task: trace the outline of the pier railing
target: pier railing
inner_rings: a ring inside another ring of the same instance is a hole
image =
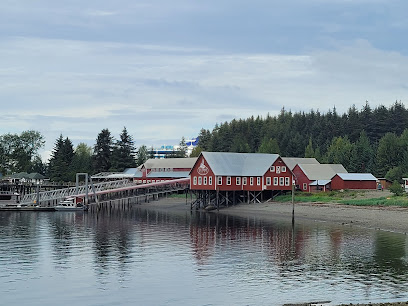
[[[121,188],[131,186],[135,184],[127,179],[122,180],[108,181],[105,182],[93,184],[94,189],[93,191],[91,183],[87,187],[86,185],[75,187],[66,188],[47,191],[36,193],[27,194],[22,197],[20,201],[21,204],[28,204],[26,205],[36,203],[38,199],[40,203],[56,201],[58,202],[63,199],[67,197],[76,195],[81,194],[87,194],[91,195],[95,192],[99,193],[99,192],[108,190]]]

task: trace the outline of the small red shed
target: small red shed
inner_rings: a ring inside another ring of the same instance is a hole
[[[337,173],[332,179],[331,186],[332,190],[351,189],[377,189],[377,178],[370,173]]]

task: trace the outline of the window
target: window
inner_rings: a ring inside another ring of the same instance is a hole
[[[284,180],[285,178],[284,177],[280,177],[279,180],[279,184],[280,186],[284,186]]]
[[[286,166],[282,166],[281,170],[282,172],[286,172]]]
[[[274,177],[274,186],[277,186],[278,184],[278,177]]]
[[[202,176],[198,177],[198,185],[202,185],[202,177],[200,177]]]
[[[218,178],[218,183],[216,184],[221,185],[222,185],[222,178],[220,175]]]
[[[243,185],[247,185],[247,177],[244,177],[243,180]]]
[[[227,185],[231,185],[231,177],[227,177]]]
[[[290,186],[290,177],[285,177],[285,186]]]
[[[240,177],[236,177],[236,185],[240,185],[241,183],[241,178]]]
[[[303,190],[307,190],[307,183],[303,183]]]
[[[271,178],[269,177],[266,178],[266,183],[268,186],[271,185]]]
[[[254,183],[254,178],[252,177],[250,177],[250,185],[252,186]]]
[[[270,172],[275,172],[275,166],[271,166],[270,168]]]
[[[280,166],[276,166],[276,173],[279,174],[281,169],[281,167]]]
[[[144,185],[146,182],[146,180],[143,180]]]
[[[212,177],[211,175],[208,179],[208,184],[211,185],[212,185]]]
[[[207,185],[207,177],[204,177],[203,180],[203,184],[206,185]]]
[[[261,177],[257,177],[257,185],[261,185]]]

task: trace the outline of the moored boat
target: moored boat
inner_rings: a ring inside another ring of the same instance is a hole
[[[53,208],[57,211],[82,211],[86,210],[87,207],[85,206],[83,202],[83,198],[77,197],[69,197],[63,200],[57,205]]]

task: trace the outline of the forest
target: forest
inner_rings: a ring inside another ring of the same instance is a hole
[[[358,110],[353,104],[346,113],[338,114],[335,108],[324,113],[313,110],[306,112],[292,112],[282,108],[278,116],[254,117],[216,124],[212,131],[201,129],[199,136],[199,146],[192,152],[195,157],[202,151],[275,153],[288,157],[314,157],[322,163],[341,163],[350,172],[371,172],[377,177],[386,177],[392,181],[399,180],[408,174],[408,111],[401,102],[396,101],[389,107],[379,106],[372,109],[367,101],[362,109]]]
[[[408,110],[401,102],[397,101],[388,107],[381,105],[372,109],[367,101],[360,111],[353,104],[346,113],[338,114],[335,108],[324,113],[317,110],[306,112],[292,112],[283,108],[278,115],[234,120],[215,125],[212,131],[202,128],[199,134],[199,144],[193,151],[192,156],[198,156],[201,151],[275,153],[288,157],[314,157],[322,163],[340,163],[350,172],[370,172],[379,178],[385,177],[392,181],[396,180],[401,181],[402,177],[408,176]],[[93,147],[81,142],[75,148],[69,138],[61,135],[55,142],[50,160],[46,164],[42,161],[38,153],[45,143],[43,136],[38,131],[25,131],[20,134],[8,134],[0,135],[0,172],[4,175],[19,172],[37,172],[45,175],[54,181],[72,181],[78,172],[96,173],[110,171],[122,171],[127,168],[140,165],[151,156],[146,146],[135,147],[133,138],[124,127],[117,140],[108,129],[103,129],[97,136]],[[182,137],[179,150],[171,157],[185,157],[186,147]]]

